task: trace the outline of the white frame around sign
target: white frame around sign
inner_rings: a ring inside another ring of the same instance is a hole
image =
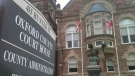
[[[56,35],[52,28],[42,13],[34,6],[27,0],[20,0],[22,1],[18,0],[13,0],[16,4],[26,12],[31,18],[35,20],[35,22],[36,22],[50,35],[55,41],[56,39]],[[46,28],[42,25],[40,24],[42,23],[40,23],[36,20],[33,18],[34,14],[34,13],[38,14],[38,18],[39,16],[41,20],[42,19],[45,23],[45,27],[46,26],[48,27]],[[27,9],[27,5],[28,6],[34,10],[31,11],[35,12],[30,14],[28,13],[26,7]]]

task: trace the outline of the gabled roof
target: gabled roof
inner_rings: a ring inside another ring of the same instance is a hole
[[[87,13],[87,15],[95,12],[109,12],[105,6],[99,3],[96,3],[95,5],[94,3]]]

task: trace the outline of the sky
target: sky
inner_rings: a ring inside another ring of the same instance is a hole
[[[61,9],[65,8],[63,7],[71,0],[57,0],[57,4],[58,2],[61,6]]]

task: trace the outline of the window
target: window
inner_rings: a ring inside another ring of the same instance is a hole
[[[40,3],[35,7],[40,11],[42,10],[42,7]]]
[[[76,26],[71,26],[67,28],[66,33],[66,48],[75,48],[79,47],[79,35],[76,31]]]
[[[87,45],[87,49],[89,49],[89,44],[93,44],[90,42],[88,42]]]
[[[108,73],[110,71],[114,71],[114,62],[111,60],[107,60],[106,63]]]
[[[91,30],[90,21],[88,19],[86,22],[86,33],[87,37],[91,36]]]
[[[135,72],[135,53],[130,53],[127,58],[127,63],[129,71],[133,71],[134,70]]]
[[[113,41],[109,40],[107,40],[107,43],[108,47],[113,47]]]
[[[99,40],[95,42],[96,47],[101,47],[101,46],[104,42],[101,40]]]
[[[94,35],[103,34],[102,21],[102,20],[99,16],[95,16],[94,21]]]
[[[106,34],[111,34],[112,36],[112,26],[111,26],[107,29],[106,30]],[[106,26],[111,18],[110,17],[107,17],[105,18]]]
[[[69,73],[77,73],[77,67],[78,67],[76,58],[72,57],[70,58],[69,59],[68,64],[69,64],[68,68],[69,66]]]
[[[135,43],[135,24],[134,20],[130,19],[124,19],[120,21],[119,26],[120,24],[120,28],[121,38],[123,43]]]

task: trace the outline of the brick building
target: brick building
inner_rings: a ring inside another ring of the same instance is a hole
[[[59,14],[56,15],[58,23],[57,32],[57,41],[58,61],[57,59],[58,65],[58,69],[57,67],[58,72],[58,76],[88,76],[88,74],[85,67],[89,65],[88,56],[89,58],[88,45],[89,43],[93,44],[94,50],[98,50],[99,52],[98,57],[99,55],[99,64],[101,67],[101,76],[135,76],[135,0],[70,0],[68,3],[61,11],[59,9]],[[108,22],[113,16],[114,25],[109,28],[105,30],[105,28]],[[82,31],[82,39],[81,38],[81,32],[77,32],[75,31],[79,21],[81,17],[81,27],[80,27]],[[101,49],[101,45],[106,42],[106,47],[103,53],[103,49]]]
[[[57,35],[57,25],[56,16],[60,9],[58,8],[57,8],[56,4],[56,0],[29,0],[40,12],[44,15],[47,20],[49,24],[53,29],[56,35]],[[55,58],[56,62],[55,60],[55,65],[59,64],[57,62],[57,51],[55,51],[56,56],[55,54],[55,56],[56,60]],[[57,66],[55,66],[55,73],[53,74],[57,75]]]
[[[57,9],[56,4],[56,0],[28,0],[38,9],[40,9],[38,10],[42,12],[42,13],[48,21],[50,25],[53,29],[55,32],[56,33],[57,33],[57,29],[56,18],[56,11]]]

